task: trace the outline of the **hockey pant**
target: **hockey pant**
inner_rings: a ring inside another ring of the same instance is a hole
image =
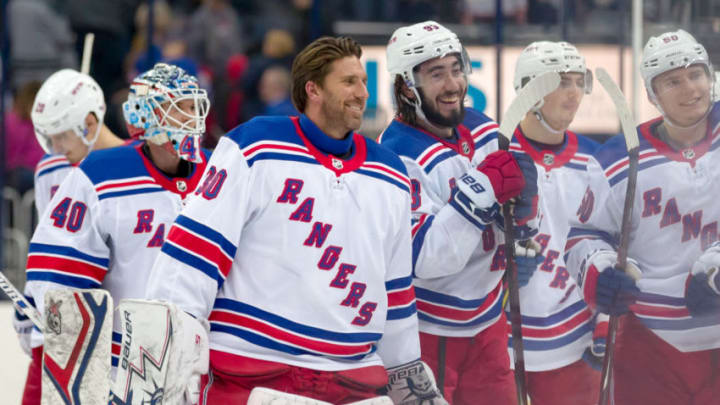
[[[203,377],[200,401],[201,405],[220,404],[245,404],[252,389],[256,387],[263,387],[337,404],[344,404],[379,396],[377,392],[387,384],[387,374],[383,366],[374,366],[342,371],[321,371],[240,356],[218,351],[210,350],[210,373]]]
[[[656,405],[703,405],[720,403],[720,349],[683,353],[657,336],[632,314],[621,317],[617,339],[614,365],[615,405],[651,404]]]
[[[538,372],[526,372],[526,379],[528,391],[532,405],[597,405],[599,398],[599,388],[601,375],[583,360],[579,360],[571,364],[557,369]]]
[[[504,313],[495,323],[473,337],[442,337],[421,332],[420,337],[422,358],[431,368],[434,374],[439,388],[450,405],[513,405],[517,404],[514,376],[509,366],[509,357],[507,351],[507,339],[506,320]],[[442,357],[441,340],[444,340],[444,366],[439,368],[439,358]]]
[[[25,386],[22,399],[22,405],[40,405],[41,401],[42,369],[43,346],[32,348],[32,359],[28,369]]]

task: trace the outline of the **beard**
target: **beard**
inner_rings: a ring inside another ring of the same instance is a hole
[[[418,92],[420,96],[421,108],[427,120],[434,125],[442,127],[455,127],[462,123],[466,112],[464,104],[461,101],[459,108],[451,113],[449,117],[444,116],[431,107],[421,88],[417,88]],[[464,99],[464,93],[460,99]]]

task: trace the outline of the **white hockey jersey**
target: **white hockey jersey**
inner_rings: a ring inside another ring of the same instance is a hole
[[[720,112],[720,104],[716,103],[708,117],[708,134],[702,142],[682,151],[676,151],[653,135],[662,121],[661,117],[637,126],[640,142],[637,186],[633,207],[628,256],[638,262],[643,275],[637,284],[642,293],[631,310],[645,325],[661,338],[683,352],[720,348],[720,317],[717,313],[701,317],[690,317],[684,298],[685,284],[693,263],[708,246],[718,239],[718,222],[720,207],[717,200],[720,195]],[[628,158],[623,136],[617,136],[600,147],[588,165],[590,185],[584,197],[579,216],[571,228],[566,247],[568,270],[578,270],[583,260],[595,249],[615,249],[619,240],[627,179]]]
[[[319,370],[345,370],[373,365],[396,366],[420,358],[415,299],[411,282],[411,258],[409,181],[401,161],[388,150],[356,134],[344,141],[329,139],[307,116],[295,117],[258,117],[236,128],[221,139],[208,166],[208,176],[175,221],[155,265],[148,286],[147,297],[170,300],[192,315],[210,319],[210,349],[233,354]],[[344,159],[325,154],[323,144],[341,142],[352,155]]]
[[[170,225],[180,210],[184,197],[199,185],[205,164],[194,165],[192,174],[186,178],[169,178],[159,171],[148,158],[143,156],[140,143],[91,152],[60,186],[40,220],[31,241],[28,256],[26,293],[33,297],[39,311],[44,312],[43,294],[49,289],[61,287],[80,288],[104,288],[110,292],[115,302],[125,298],[144,298],[146,281],[152,264],[162,245]],[[120,348],[120,322],[115,321],[113,337],[113,366],[117,365],[117,358]],[[33,337],[33,346],[42,344],[42,337],[39,333]]]
[[[412,127],[396,119],[381,135],[380,142],[398,154],[407,168],[412,186],[413,238],[413,263],[414,281],[421,331],[438,336],[473,336],[496,322],[501,317],[503,288],[501,280],[505,269],[505,262],[502,233],[493,225],[481,231],[448,202],[455,179],[475,167],[490,153],[497,150],[497,124],[481,112],[468,108],[463,123],[456,128],[457,139],[454,144],[418,128]]]
[[[51,154],[43,156],[36,166],[34,177],[34,183],[35,205],[38,215],[42,215],[45,209],[58,187],[67,176],[73,167],[64,155]]]
[[[542,248],[541,254],[546,258],[538,267],[527,285],[520,289],[520,296],[525,366],[528,371],[542,371],[556,369],[578,361],[592,340],[593,323],[592,314],[583,300],[575,281],[566,268],[563,254],[571,218],[575,216],[588,184],[586,168],[589,159],[597,146],[596,142],[566,130],[564,143],[554,150],[540,149],[525,137],[519,126],[515,131],[510,150],[525,153],[533,159],[538,172],[539,211],[540,215],[539,232],[534,238]],[[511,336],[507,347],[512,361],[513,356]]]

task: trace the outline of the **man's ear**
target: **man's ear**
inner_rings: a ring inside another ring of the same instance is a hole
[[[98,120],[94,113],[88,113],[86,116],[85,121],[85,125],[88,130],[88,135],[95,134],[97,131],[97,126],[99,125]]]
[[[403,84],[401,91],[403,96],[410,100],[414,100],[416,99],[416,95],[407,85]]]
[[[316,100],[321,97],[321,89],[319,85],[315,82],[313,81],[307,81],[305,84],[305,90],[309,101],[310,100]]]

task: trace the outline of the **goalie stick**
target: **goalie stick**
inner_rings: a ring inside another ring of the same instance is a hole
[[[625,271],[627,259],[632,212],[636,186],[638,167],[638,157],[639,141],[635,123],[624,95],[604,68],[597,68],[596,73],[596,78],[611,98],[619,118],[627,149],[629,165],[627,177],[627,185],[621,227],[620,243],[618,247],[616,268]],[[602,367],[599,405],[604,405],[608,402],[612,378],[612,367],[614,356],[614,349],[618,324],[618,317],[612,314],[609,319],[609,325],[606,340],[606,350]]]
[[[522,335],[522,322],[519,297],[519,289],[517,269],[514,259],[515,251],[514,247],[513,224],[511,213],[511,202],[503,204],[506,263],[506,276],[508,276],[508,289],[510,309],[510,320],[512,332],[512,339],[514,366],[514,371],[518,400],[518,405],[525,405],[527,401],[527,388],[525,382],[525,370]],[[555,72],[547,72],[533,79],[520,90],[506,111],[499,128],[500,137],[498,139],[500,149],[508,150],[514,131],[529,111],[547,95],[558,87],[560,80],[560,75]]]
[[[40,313],[34,306],[30,304],[24,296],[10,281],[4,274],[3,272],[0,272],[0,287],[12,301],[17,310],[29,318],[32,322],[40,331],[44,331],[45,326]]]

